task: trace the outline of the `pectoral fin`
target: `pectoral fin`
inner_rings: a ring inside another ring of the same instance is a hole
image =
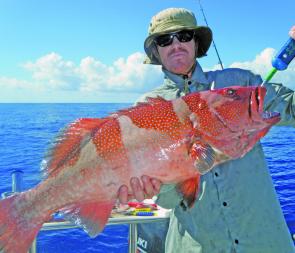
[[[206,173],[212,169],[216,159],[216,153],[209,144],[203,142],[199,140],[195,141],[191,147],[189,152],[194,161],[194,165],[195,167],[202,175]]]

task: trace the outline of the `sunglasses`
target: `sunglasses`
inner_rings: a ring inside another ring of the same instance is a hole
[[[173,41],[174,37],[176,37],[177,38],[179,42],[187,42],[191,41],[194,37],[194,31],[192,30],[184,30],[176,32],[175,32],[158,36],[154,40],[157,45],[161,47],[165,47],[171,45]]]

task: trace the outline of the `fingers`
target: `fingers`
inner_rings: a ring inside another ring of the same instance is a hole
[[[131,177],[130,183],[133,194],[136,200],[137,199],[139,201],[143,201],[145,198],[145,193],[142,186],[141,185],[140,181],[137,177],[133,177],[132,179]]]
[[[128,200],[128,187],[125,185],[123,185],[119,188],[118,193],[118,198],[120,203],[123,204],[127,204]]]
[[[131,178],[130,181],[131,190],[132,194],[129,193],[129,188],[125,185],[123,185],[119,188],[118,193],[118,198],[120,203],[123,204],[127,204],[130,199],[134,198],[140,202],[144,200],[144,199],[151,198],[159,193],[162,182],[158,180],[145,175],[141,176],[141,181],[136,177]]]
[[[162,183],[162,182],[156,179],[152,179],[151,181],[153,185],[154,189],[154,195],[155,195],[159,194]]]
[[[147,176],[143,175],[141,178],[143,185],[144,191],[146,196],[144,197],[149,198],[150,198],[154,196],[155,195],[157,195],[154,192],[154,187],[151,181],[151,178]]]
[[[144,190],[147,196],[148,197],[150,198],[156,195],[160,192],[160,188],[162,184],[161,181],[157,180],[158,179],[151,178],[145,175],[142,176],[142,181],[144,186]]]
[[[290,29],[289,34],[289,36],[293,38],[294,40],[295,38],[295,26],[294,26]]]

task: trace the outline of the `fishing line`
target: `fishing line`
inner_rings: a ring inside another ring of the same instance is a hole
[[[218,61],[220,65],[222,70],[224,69],[221,59],[216,46],[214,39],[212,39],[213,46],[215,50],[216,54],[218,58]],[[207,26],[208,27],[209,27],[205,14],[203,8],[201,4],[201,0],[199,0],[199,4],[200,8],[201,11],[205,22]]]

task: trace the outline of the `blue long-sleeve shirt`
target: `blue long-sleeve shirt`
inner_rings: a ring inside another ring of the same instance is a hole
[[[220,165],[201,177],[201,189],[197,201],[191,209],[184,210],[179,204],[183,198],[176,190],[174,185],[163,185],[157,201],[159,205],[165,208],[172,208],[172,212],[165,247],[167,253],[192,253],[290,253],[295,252],[294,245],[283,216],[266,162],[261,144],[257,143],[253,149],[241,159],[234,160]],[[143,101],[147,97],[161,96],[167,99],[173,99],[183,95],[187,92],[192,92],[235,85],[247,86],[258,85],[262,83],[261,77],[245,70],[237,69],[228,69],[220,71],[203,72],[198,63],[191,78],[186,78],[176,75],[164,70],[165,76],[164,84],[140,98],[139,101]],[[295,126],[295,96],[293,91],[281,85],[282,84],[267,84],[267,93],[265,99],[265,108],[270,111],[277,111],[281,113],[281,120],[277,125],[284,125]]]

